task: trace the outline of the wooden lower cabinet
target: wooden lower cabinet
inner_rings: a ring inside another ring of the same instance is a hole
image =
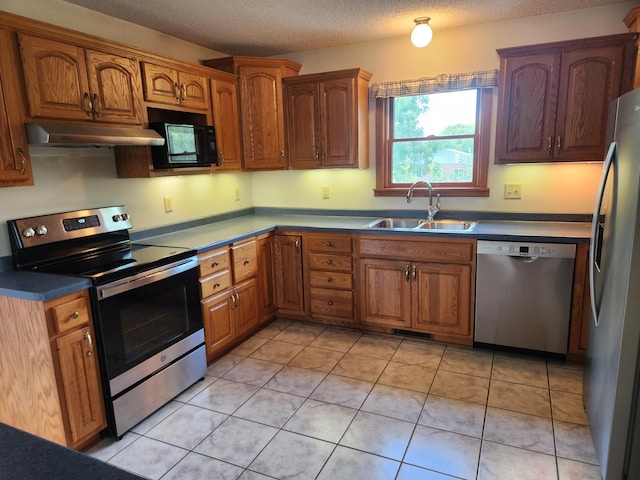
[[[473,313],[475,278],[475,240],[459,239],[450,239],[446,242],[432,238],[414,239],[360,237],[358,241],[359,261],[359,291],[360,319],[363,324],[433,334],[434,338],[471,345],[473,341]]]
[[[274,266],[274,236],[272,232],[258,237],[257,252],[257,258],[258,268],[256,277],[257,285],[257,303],[259,322],[263,323],[275,317],[277,310],[277,306],[275,289]]]
[[[568,350],[567,355],[568,359],[580,361],[585,358],[587,351],[589,338],[590,314],[591,310],[588,266],[589,258],[589,244],[576,244],[576,252],[574,272],[574,278],[570,321]]]
[[[274,238],[274,272],[276,299],[279,313],[297,317],[304,317],[306,310],[305,305],[303,279],[302,248],[302,236],[298,234],[292,234],[284,232],[277,232]]]
[[[72,448],[82,449],[98,439],[100,431],[106,427],[106,418],[103,400],[94,332],[87,291],[81,291],[45,302],[32,301],[0,296],[0,309],[3,313],[3,320],[0,324],[0,363],[3,367],[0,382],[3,399],[0,403],[0,421],[47,439]]]
[[[222,353],[241,341],[258,327],[266,319],[259,315],[258,284],[257,278],[258,266],[257,238],[251,238],[246,240],[199,254],[200,266],[201,301],[204,324],[207,358],[210,363]]]

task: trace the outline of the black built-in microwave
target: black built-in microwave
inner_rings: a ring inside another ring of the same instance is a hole
[[[154,168],[173,168],[217,165],[218,160],[214,127],[181,123],[174,123],[158,122],[149,124],[149,128],[158,132],[165,140],[165,145],[151,148]]]

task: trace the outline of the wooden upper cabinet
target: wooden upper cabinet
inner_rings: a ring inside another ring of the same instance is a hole
[[[302,65],[283,59],[269,59],[254,57],[226,57],[224,58],[203,61],[204,65],[232,73],[237,73],[240,99],[240,119],[243,138],[243,167],[247,170],[274,170],[288,168],[288,154],[285,147],[284,116],[282,90],[282,78],[296,76]]]
[[[496,147],[496,163],[514,163],[564,161],[602,161],[605,151],[605,138],[609,102],[631,89],[634,48],[632,34],[623,34],[587,39],[497,50],[500,57],[500,82]]]
[[[23,104],[20,97],[15,93],[20,91],[20,83],[15,66],[17,56],[14,50],[14,43],[10,32],[0,29],[0,43],[6,47],[0,54],[0,136],[3,140],[0,144],[0,187],[34,185],[26,134],[24,127],[25,115]]]
[[[65,43],[23,34],[18,34],[30,116],[60,119],[83,120],[95,120],[104,122],[142,124],[140,75],[138,65],[135,59],[87,49]]]
[[[348,70],[287,78],[283,80],[285,104],[285,127],[290,168],[353,167],[368,167],[368,84],[371,74],[361,69]]]
[[[240,170],[242,167],[242,150],[240,132],[240,123],[238,109],[238,102],[236,82],[234,81],[211,78],[211,91],[213,110],[214,124],[216,128],[216,136],[218,155],[218,166],[217,170]]]
[[[146,62],[142,62],[145,101],[173,105],[179,105],[185,107],[202,110],[210,109],[209,100],[209,88],[206,76]]]

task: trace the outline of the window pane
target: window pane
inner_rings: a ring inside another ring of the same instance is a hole
[[[425,179],[432,183],[437,182],[465,183],[472,182],[473,174],[474,138],[453,139],[414,141],[394,142],[392,148],[392,183],[411,183],[420,179]]]
[[[447,135],[472,134],[475,132],[477,90],[466,90],[462,91],[394,98],[394,138],[413,138],[426,137],[432,135],[440,136]]]

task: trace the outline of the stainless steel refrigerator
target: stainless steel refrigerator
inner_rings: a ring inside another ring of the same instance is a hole
[[[588,350],[584,379],[584,400],[597,457],[605,480],[640,479],[640,409],[638,405],[640,376],[640,226],[639,217],[640,169],[640,88],[618,98],[610,106],[607,136],[610,143],[604,166],[593,219],[590,255],[591,318]]]

